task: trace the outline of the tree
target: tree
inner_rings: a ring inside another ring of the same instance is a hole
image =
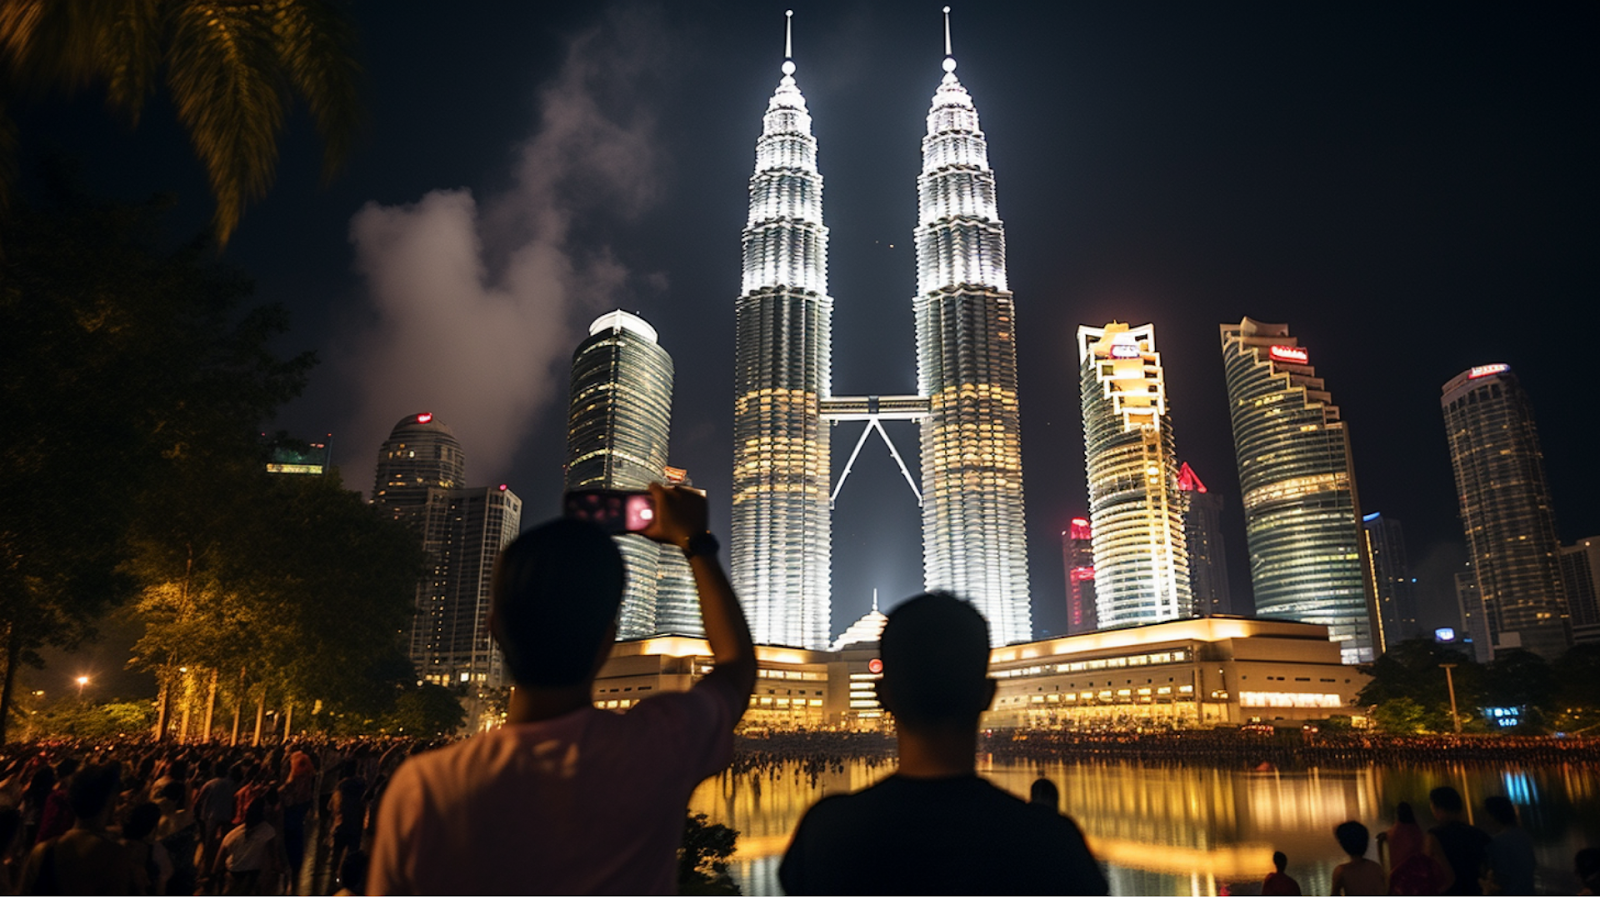
[[[738,831],[722,824],[708,824],[708,817],[706,813],[691,814],[687,811],[682,845],[679,850],[678,885],[680,893],[707,895],[737,895],[740,889],[728,873],[729,862],[735,852]]]
[[[132,525],[143,501],[185,484],[215,460],[247,458],[256,451],[259,423],[300,391],[315,356],[276,357],[268,343],[287,327],[284,312],[271,306],[240,311],[251,285],[236,270],[220,265],[203,241],[171,250],[158,247],[160,201],[137,206],[92,203],[74,192],[60,167],[47,174],[45,197],[0,220],[0,331],[8,340],[0,361],[0,576],[0,634],[5,652],[3,685],[0,689],[0,744],[20,664],[41,664],[36,651],[46,644],[69,647],[91,635],[94,617],[135,593],[138,581],[123,564],[133,556]]]
[[[1550,722],[1562,731],[1590,733],[1600,728],[1600,643],[1575,644],[1553,667],[1558,686],[1554,700],[1554,714]]]
[[[1555,705],[1559,688],[1554,667],[1542,657],[1529,651],[1519,648],[1498,650],[1494,660],[1485,668],[1482,701],[1485,706],[1520,710],[1518,730],[1542,732]]]
[[[430,737],[455,734],[466,722],[466,712],[457,693],[448,688],[432,683],[426,683],[402,692],[395,703],[394,713],[387,719],[387,727],[391,732],[418,737]]]
[[[263,196],[273,180],[277,159],[277,140],[294,97],[304,101],[325,142],[325,175],[331,175],[347,156],[359,119],[359,68],[353,24],[338,2],[319,0],[0,0],[0,56],[4,57],[9,98],[0,94],[0,199],[10,180],[2,178],[14,157],[14,126],[4,109],[20,93],[76,92],[92,85],[104,87],[107,104],[137,126],[147,100],[162,81],[208,177],[217,206],[214,221],[217,241],[225,245],[248,203]]]
[[[1408,701],[1416,706],[1415,710],[1405,706],[1389,707],[1390,715],[1404,708],[1407,717],[1395,717],[1394,721],[1415,716],[1422,727],[1429,731],[1441,732],[1453,729],[1448,683],[1442,664],[1454,664],[1453,678],[1457,707],[1465,724],[1473,719],[1472,712],[1482,705],[1484,668],[1456,650],[1445,647],[1431,640],[1418,638],[1401,642],[1371,664],[1360,668],[1371,679],[1357,697],[1361,705],[1382,707],[1388,701]]]

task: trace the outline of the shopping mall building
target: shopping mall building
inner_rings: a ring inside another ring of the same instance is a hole
[[[1220,616],[1175,621],[1009,645],[990,651],[990,674],[999,683],[995,701],[983,722],[984,727],[1208,727],[1257,723],[1291,725],[1338,716],[1364,717],[1355,697],[1368,679],[1340,661],[1339,645],[1329,641],[1327,627],[1294,622]],[[882,671],[876,642],[862,642],[828,652],[758,645],[758,681],[742,725],[760,728],[873,728],[883,721],[874,686]],[[595,683],[596,706],[623,710],[657,691],[683,691],[713,666],[708,643],[698,638],[663,636],[618,643]]]

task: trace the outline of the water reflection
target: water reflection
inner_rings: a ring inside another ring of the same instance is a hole
[[[1327,895],[1333,867],[1344,859],[1331,834],[1334,825],[1354,818],[1377,832],[1391,825],[1395,803],[1410,800],[1427,828],[1427,790],[1441,784],[1454,785],[1477,809],[1484,797],[1500,793],[1516,802],[1539,853],[1538,885],[1541,892],[1573,894],[1578,887],[1571,873],[1573,855],[1584,846],[1600,845],[1600,772],[1573,766],[1536,769],[1442,767],[1323,769],[1289,772],[1147,766],[1129,762],[1019,764],[982,759],[979,773],[1023,798],[1035,777],[1048,776],[1061,788],[1064,809],[1077,819],[1097,856],[1107,864],[1109,881],[1115,895],[1210,896],[1257,893],[1275,849],[1287,853],[1290,871],[1307,895]],[[690,807],[741,831],[734,873],[747,895],[776,895],[776,868],[800,815],[822,795],[860,790],[894,771],[892,764],[851,761],[813,776],[793,765],[709,779],[696,790]]]

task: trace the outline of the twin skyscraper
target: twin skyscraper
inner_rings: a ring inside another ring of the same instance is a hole
[[[920,422],[922,522],[925,585],[967,598],[986,616],[996,646],[1032,638],[1021,467],[1014,307],[1006,278],[1004,229],[996,211],[995,184],[975,106],[955,74],[946,13],[946,56],[928,116],[918,188],[917,293],[912,302],[917,337],[917,395],[835,396],[831,389],[832,309],[827,280],[827,230],[822,221],[822,183],[810,118],[790,57],[762,121],[743,242],[743,283],[736,305],[735,408],[731,546],[732,576],[758,643],[825,649],[830,639],[830,428],[835,421],[861,421],[881,432],[882,418]]]

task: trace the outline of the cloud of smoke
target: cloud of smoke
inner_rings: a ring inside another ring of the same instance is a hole
[[[540,91],[540,118],[535,132],[516,149],[511,187],[479,204],[468,189],[434,190],[412,205],[388,206],[370,202],[351,219],[350,235],[373,307],[369,324],[350,341],[349,361],[357,406],[346,446],[352,448],[351,485],[365,487],[374,452],[402,416],[427,409],[452,428],[466,451],[469,481],[503,480],[514,454],[565,381],[565,364],[587,315],[616,304],[631,274],[603,244],[604,225],[636,216],[654,202],[659,174],[653,139],[654,123],[637,89],[665,51],[658,15],[632,7],[569,41],[561,72]]]

